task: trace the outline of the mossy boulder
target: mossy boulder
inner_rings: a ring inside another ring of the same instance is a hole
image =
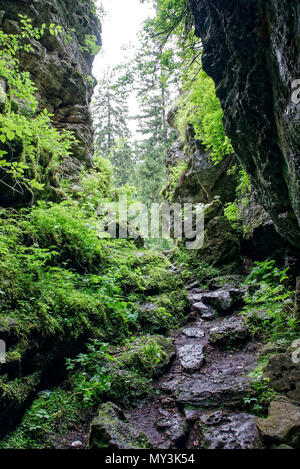
[[[100,406],[97,417],[92,421],[90,430],[89,441],[89,449],[150,449],[150,444],[146,436],[141,432],[127,422],[121,409],[110,401]]]
[[[123,364],[132,368],[150,377],[154,377],[161,374],[170,362],[175,353],[174,339],[157,335],[153,336],[148,335],[137,339],[128,347],[128,350],[121,355],[120,360]]]

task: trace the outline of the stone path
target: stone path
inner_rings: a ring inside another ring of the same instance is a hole
[[[155,385],[157,397],[150,402],[145,400],[137,403],[135,408],[124,413],[128,422],[147,436],[154,448],[163,449],[175,448],[182,449],[220,448],[237,449],[257,448],[262,446],[254,416],[245,412],[245,398],[252,396],[253,392],[247,373],[256,367],[256,344],[251,341],[249,332],[242,322],[242,318],[236,311],[240,304],[243,293],[241,289],[230,286],[203,292],[195,284],[188,287],[191,304],[190,322],[183,328],[174,334],[176,357],[165,375]]]

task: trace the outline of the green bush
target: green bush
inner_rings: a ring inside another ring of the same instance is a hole
[[[286,274],[289,269],[279,269],[275,264],[275,260],[267,260],[262,262],[255,262],[252,270],[244,282],[247,287],[247,292],[245,298],[246,305],[242,313],[254,334],[258,334],[269,340],[276,341],[290,341],[297,336],[296,332],[298,324],[294,312],[293,304],[294,296],[294,292],[289,289],[286,282],[288,278]]]

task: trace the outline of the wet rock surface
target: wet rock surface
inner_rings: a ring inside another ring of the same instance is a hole
[[[262,447],[261,438],[255,420],[254,416],[244,413],[230,414],[220,411],[214,413],[203,415],[193,428],[186,446],[191,449],[257,449]]]
[[[133,426],[145,434],[154,448],[160,449],[185,448],[195,449],[207,448],[241,449],[262,447],[260,435],[253,415],[246,413],[244,400],[253,396],[254,392],[247,374],[256,367],[256,344],[250,341],[250,337],[242,323],[241,317],[236,313],[228,313],[225,317],[222,309],[223,289],[213,290],[216,300],[219,293],[218,310],[215,306],[214,310],[203,302],[198,311],[195,307],[200,297],[204,300],[209,291],[202,291],[196,283],[192,283],[188,290],[191,303],[191,320],[185,327],[173,333],[176,353],[168,371],[155,384],[155,398],[137,402],[134,408],[126,410],[126,419]],[[211,342],[212,332],[215,329],[224,333],[223,341],[226,346]],[[203,318],[203,306],[209,311],[213,311],[214,317],[208,320]],[[239,288],[238,282],[234,284],[227,280],[229,288]],[[240,339],[232,343],[234,335]]]
[[[294,448],[300,448],[300,407],[288,399],[280,398],[279,399],[271,402],[269,409],[269,416],[265,419],[257,419],[257,425],[265,442],[268,444],[272,443],[277,444],[286,444]]]
[[[111,402],[108,402],[99,407],[98,416],[92,421],[89,440],[89,447],[92,449],[102,449],[106,448],[113,449],[136,449],[149,447],[149,444],[144,434],[127,422],[123,413],[120,408]]]
[[[225,133],[229,136],[237,156],[250,176],[258,201],[272,218],[281,235],[296,248],[300,248],[300,194],[299,190],[300,170],[299,165],[300,143],[300,124],[298,99],[292,99],[292,93],[296,86],[294,82],[300,75],[299,23],[300,5],[298,0],[271,0],[267,2],[235,0],[190,0],[195,26],[196,35],[202,38],[203,50],[202,64],[206,73],[214,79],[216,86],[216,92],[223,108]]]
[[[210,344],[219,346],[238,345],[242,344],[246,342],[250,339],[250,332],[248,328],[244,325],[242,319],[239,317],[233,317],[223,321],[220,325],[210,329],[210,338],[209,340]]]
[[[180,364],[185,370],[196,371],[200,369],[204,361],[203,345],[199,345],[195,344],[187,344],[177,348],[177,352]]]

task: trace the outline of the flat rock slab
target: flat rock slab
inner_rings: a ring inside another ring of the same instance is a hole
[[[201,301],[192,304],[192,310],[193,310],[200,314],[201,318],[208,320],[214,319],[216,316],[216,315],[212,308],[206,305]]]
[[[199,328],[197,327],[189,327],[191,328],[187,328],[183,329],[182,333],[186,336],[192,338],[202,338],[205,336],[205,332]]]
[[[210,329],[210,336],[209,341],[211,345],[218,346],[230,346],[239,345],[246,342],[250,339],[250,332],[248,328],[243,323],[242,318],[233,317],[223,321],[220,325]]]
[[[269,408],[268,417],[265,419],[257,418],[257,424],[262,436],[266,443],[288,444],[294,448],[300,448],[300,408],[287,399],[282,398],[279,400],[272,401]]]
[[[183,368],[189,371],[198,371],[204,363],[204,359],[203,346],[199,344],[187,344],[182,346],[177,349],[177,353],[180,364]]]
[[[206,428],[204,438],[203,447],[207,449],[257,449],[262,447],[261,437],[256,424],[254,416],[246,413],[240,413],[231,415],[227,415],[219,411],[209,417],[206,421],[202,418],[201,420],[204,424]]]
[[[210,292],[206,292],[202,293],[202,302],[215,308],[220,312],[225,312],[229,311],[232,307],[233,303],[231,296],[228,290],[222,289]]]
[[[244,407],[244,397],[252,397],[254,392],[249,379],[246,375],[249,371],[255,367],[255,360],[248,354],[243,354],[238,353],[231,356],[219,357],[217,361],[211,364],[206,364],[199,373],[195,373],[191,377],[172,375],[162,380],[160,384],[161,389],[174,397],[177,402],[187,405],[200,406],[204,408],[214,408],[222,406],[233,407]]]

